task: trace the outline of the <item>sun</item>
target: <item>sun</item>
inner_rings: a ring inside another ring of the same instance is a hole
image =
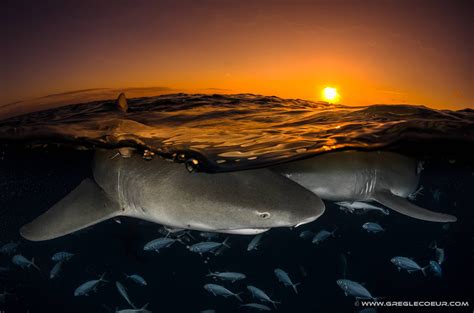
[[[332,103],[337,102],[340,98],[340,94],[339,94],[337,89],[333,87],[326,87],[322,90],[321,94],[323,99],[328,102]]]

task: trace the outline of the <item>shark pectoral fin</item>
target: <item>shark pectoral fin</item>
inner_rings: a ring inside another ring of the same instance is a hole
[[[427,221],[436,222],[454,222],[458,219],[456,217],[448,214],[440,213],[428,210],[420,207],[410,202],[406,199],[393,194],[387,190],[381,191],[376,191],[372,197],[376,201],[395,211],[413,218]]]
[[[110,200],[99,186],[95,182],[90,179],[86,179],[77,187],[65,197],[40,216],[28,224],[23,226],[20,231],[21,235],[26,239],[34,241],[39,241],[53,239],[90,226],[115,216],[120,215],[120,206],[115,202]]]

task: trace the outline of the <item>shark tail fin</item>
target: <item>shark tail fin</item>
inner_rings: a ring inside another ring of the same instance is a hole
[[[386,206],[391,209],[400,213],[411,217],[417,219],[434,222],[455,222],[457,219],[453,216],[448,214],[440,213],[428,210],[420,207],[401,197],[397,196],[393,194],[387,190],[381,191],[376,191],[372,197],[376,201]]]
[[[146,310],[147,306],[148,308],[149,303],[146,303],[145,305],[141,307],[141,310]]]
[[[110,200],[99,186],[95,182],[90,179],[85,179],[81,184],[47,211],[33,221],[23,226],[20,230],[21,235],[26,239],[33,241],[42,241],[57,238],[98,223],[121,214],[120,206],[115,202]]]

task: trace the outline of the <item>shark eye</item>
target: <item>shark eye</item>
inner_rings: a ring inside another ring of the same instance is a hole
[[[268,212],[257,212],[258,216],[264,219],[266,219],[270,217],[272,215]]]

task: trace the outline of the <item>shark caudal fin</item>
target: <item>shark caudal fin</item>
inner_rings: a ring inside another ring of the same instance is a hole
[[[458,219],[456,217],[448,214],[440,213],[428,210],[420,207],[410,202],[406,199],[393,194],[387,190],[382,191],[376,191],[372,197],[376,201],[382,204],[391,209],[400,213],[411,217],[417,219],[434,222],[454,222]]]
[[[95,182],[90,179],[85,179],[81,184],[47,211],[30,223],[23,226],[20,230],[20,234],[26,239],[33,241],[40,241],[52,239],[62,236],[98,223],[115,216],[120,215],[120,206],[115,202],[110,200],[99,186]]]

